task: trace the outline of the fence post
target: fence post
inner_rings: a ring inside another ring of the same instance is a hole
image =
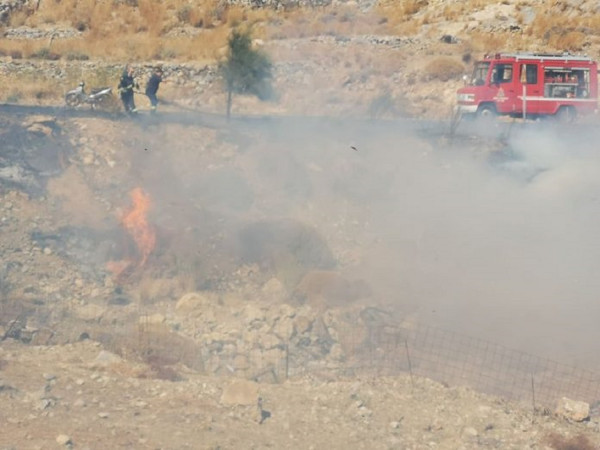
[[[535,393],[534,380],[534,376],[535,375],[531,374],[531,381],[532,399],[532,405],[533,409],[532,422],[534,422],[536,406],[535,405]]]
[[[526,86],[525,83],[522,87],[522,91],[523,107],[523,120],[525,121],[527,116],[526,111],[527,107],[526,92]]]
[[[414,382],[412,370],[412,366],[410,358],[409,350],[407,340],[405,340],[405,346],[407,359],[410,377],[412,387],[414,388]]]

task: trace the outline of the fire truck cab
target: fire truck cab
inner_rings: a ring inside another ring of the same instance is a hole
[[[514,117],[524,117],[556,116],[561,119],[569,121],[579,114],[589,114],[597,111],[598,84],[597,63],[588,57],[565,54],[508,54],[501,53],[489,56],[475,63],[472,77],[465,86],[457,91],[457,109],[459,113],[481,117],[503,115]]]

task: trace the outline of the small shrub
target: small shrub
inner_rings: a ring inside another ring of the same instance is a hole
[[[22,98],[22,94],[21,92],[17,90],[18,91],[13,91],[13,92],[7,95],[6,100],[9,103],[19,103],[20,99]]]
[[[426,75],[429,80],[436,80],[447,81],[458,77],[464,73],[465,69],[462,63],[450,57],[439,57],[427,64],[424,70]]]
[[[36,100],[41,101],[45,99],[52,98],[54,94],[53,92],[50,92],[46,89],[42,88],[33,92],[33,95]]]
[[[153,59],[160,60],[165,60],[174,59],[178,56],[176,50],[175,50],[171,48],[165,48],[162,47],[158,48],[153,56]]]
[[[88,60],[90,59],[88,55],[84,53],[76,51],[72,51],[72,52],[67,53],[65,57],[67,61],[83,61]]]
[[[192,7],[189,5],[184,5],[178,9],[176,13],[177,20],[182,23],[186,24],[190,24],[190,19],[192,15]]]
[[[74,24],[74,28],[79,31],[82,32],[83,32],[89,28],[89,24],[87,21],[83,20],[79,20]]]
[[[60,55],[51,51],[48,47],[44,47],[35,51],[30,55],[32,58],[39,59],[52,60],[56,60],[60,59]]]
[[[10,53],[11,58],[14,59],[22,59],[23,56],[21,51],[19,50],[11,50]]]

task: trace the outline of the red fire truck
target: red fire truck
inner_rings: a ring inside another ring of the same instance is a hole
[[[597,63],[588,57],[565,54],[509,54],[501,53],[484,57],[481,61],[476,62],[471,80],[467,80],[467,85],[457,91],[457,109],[459,113],[487,117],[501,115],[516,117],[527,117],[554,116],[566,121],[573,120],[576,115],[597,112],[598,83]]]

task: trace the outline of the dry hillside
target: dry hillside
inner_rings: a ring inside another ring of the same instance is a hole
[[[276,0],[261,3],[261,8],[251,2],[201,1],[192,3],[173,1],[44,1],[4,0],[1,4],[0,74],[4,79],[0,100],[62,104],[62,95],[82,78],[90,85],[107,84],[114,86],[125,62],[133,62],[139,77],[145,79],[150,66],[160,63],[168,66],[167,77],[172,80],[161,91],[164,98],[207,110],[223,111],[222,85],[214,74],[215,63],[222,58],[230,31],[236,27],[250,28],[257,41],[272,58],[277,101],[269,103],[241,100],[236,112],[283,114],[448,117],[462,75],[470,70],[471,61],[485,53],[498,50],[585,53],[593,57],[600,57],[598,9],[594,1],[498,2],[482,0],[463,2],[413,0],[400,2],[287,2]]]

